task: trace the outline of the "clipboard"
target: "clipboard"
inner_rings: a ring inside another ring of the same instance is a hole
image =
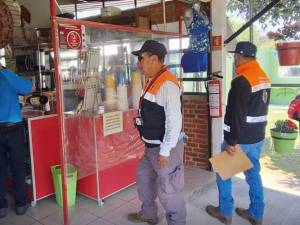
[[[240,145],[237,145],[235,154],[231,155],[225,151],[222,152],[210,158],[209,160],[211,163],[214,171],[218,173],[222,180],[225,180],[239,173],[247,170],[253,167],[253,165],[241,148]]]

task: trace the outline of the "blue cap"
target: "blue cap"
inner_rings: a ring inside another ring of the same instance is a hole
[[[147,40],[143,45],[140,50],[131,52],[133,55],[140,56],[142,53],[147,52],[151,53],[160,57],[164,57],[167,53],[167,51],[164,45],[156,41],[152,40]]]
[[[238,42],[234,51],[229,51],[229,53],[233,53],[240,54],[247,57],[256,57],[257,48],[253,43],[246,41],[241,41],[243,42]]]

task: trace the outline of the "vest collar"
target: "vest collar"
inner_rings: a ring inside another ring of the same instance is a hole
[[[245,71],[252,70],[255,68],[258,68],[259,66],[259,65],[256,60],[252,60],[239,66],[235,69],[236,74],[239,75],[243,75]]]

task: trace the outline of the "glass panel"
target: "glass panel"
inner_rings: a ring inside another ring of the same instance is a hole
[[[300,78],[300,66],[298,65],[294,66],[280,66],[278,70],[278,73],[279,77],[283,77],[290,78],[288,77],[292,78],[292,77],[296,78]]]
[[[76,165],[78,173],[78,187],[77,191],[89,197],[97,200],[102,199],[123,188],[135,182],[135,174],[137,165],[143,153],[144,146],[137,131],[133,125],[133,120],[137,113],[140,96],[145,79],[137,67],[137,58],[131,54],[132,50],[139,50],[146,39],[153,39],[165,44],[169,52],[168,36],[160,34],[143,33],[133,29],[134,33],[108,26],[101,28],[86,25],[80,29],[84,31],[85,47],[79,50],[59,48],[59,72],[61,80],[64,131],[64,147],[68,164]],[[166,64],[180,65],[180,55],[168,55],[165,60]],[[178,69],[174,70],[170,69],[179,77],[180,73]],[[66,26],[65,22],[60,26]]]

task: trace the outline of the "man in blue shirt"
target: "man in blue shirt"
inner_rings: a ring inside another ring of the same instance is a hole
[[[34,87],[31,82],[17,75],[10,70],[5,68],[0,63],[0,142],[0,219],[6,216],[7,203],[5,198],[6,192],[7,166],[9,166],[12,175],[14,192],[16,214],[21,215],[25,214],[28,206],[25,190],[25,167],[24,163],[26,150],[25,139],[25,134],[22,119],[18,95],[23,95],[31,93],[33,91]]]

